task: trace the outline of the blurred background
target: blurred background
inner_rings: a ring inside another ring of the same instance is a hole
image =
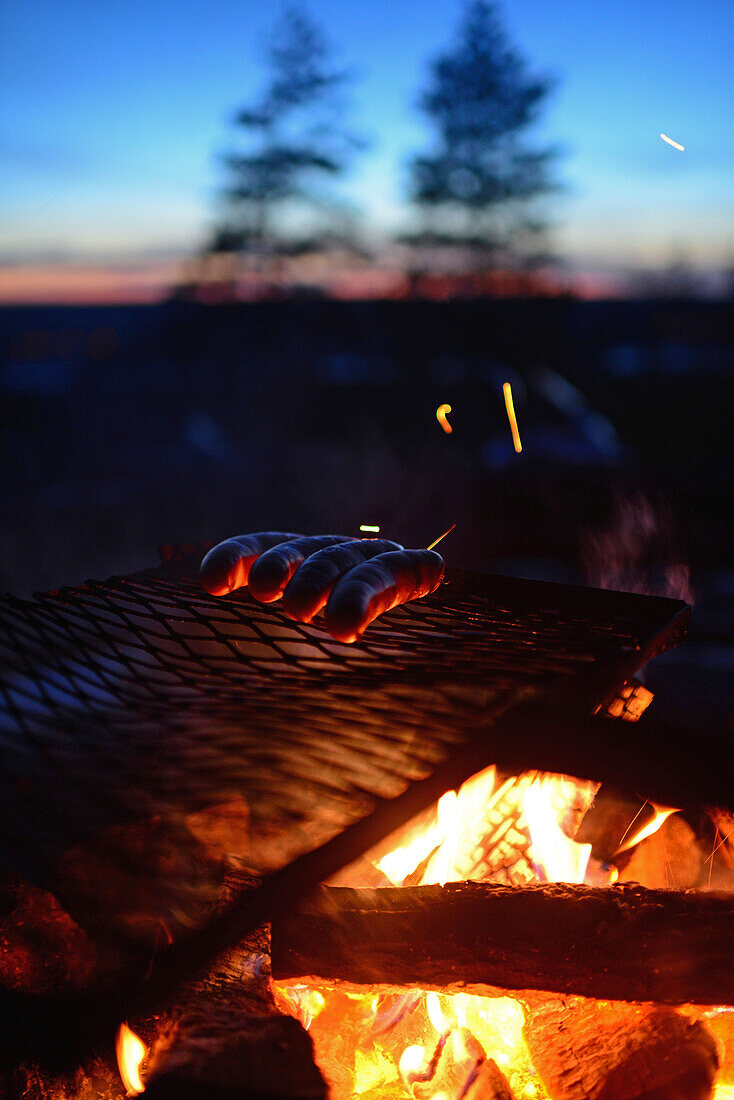
[[[0,437],[4,520],[0,534],[0,589],[19,595],[153,565],[157,545],[271,528],[356,533],[365,523],[408,545],[423,546],[456,523],[442,549],[449,564],[664,593],[696,600],[698,692],[718,693],[733,665],[734,529],[732,518],[734,355],[734,9],[727,0],[660,2],[425,0],[316,0],[277,7],[246,0],[130,0],[122,5],[9,0],[0,19],[0,80],[7,109],[0,132]]]

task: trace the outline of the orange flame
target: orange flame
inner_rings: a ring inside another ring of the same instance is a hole
[[[426,998],[426,1005],[428,1017],[439,1035],[444,1035],[449,1033],[456,1024],[455,1020],[452,1021],[445,1013],[441,998],[436,992],[430,992]]]
[[[143,1093],[145,1088],[140,1076],[140,1067],[148,1052],[146,1046],[136,1034],[130,1029],[126,1023],[121,1023],[116,1040],[116,1052],[119,1071],[128,1097],[135,1096]]]
[[[503,391],[506,408],[510,424],[514,448],[516,453],[521,453],[522,447],[514,407],[511,385],[508,381],[503,384]]]
[[[437,803],[436,821],[407,844],[392,850],[375,863],[376,867],[395,885],[401,885],[404,880],[432,851],[440,846],[447,836],[453,817],[453,809],[457,800],[457,793],[452,790],[445,793]]]
[[[545,1095],[524,1040],[524,1012],[521,1003],[510,997],[487,997],[469,993],[428,990],[380,992],[373,987],[360,993],[322,985],[274,983],[277,1004],[310,1028],[318,1062],[329,1080],[335,1100],[370,1094],[410,1098],[421,1095],[443,1100],[471,1093],[482,1061],[489,1055],[506,1076],[513,1095],[528,1100]],[[590,781],[537,772],[499,778],[496,767],[489,767],[443,797],[395,840],[365,856],[394,884],[427,885],[466,880],[515,884],[543,880],[573,882],[614,880],[614,874],[590,859],[591,846],[572,840],[600,785]],[[355,870],[354,886],[362,885]]]
[[[557,809],[553,806],[559,794],[563,797],[564,777],[550,775],[535,779],[527,788],[524,798],[524,814],[527,821],[532,842],[536,864],[543,872],[545,879],[550,882],[583,883],[591,851],[591,844],[580,844],[569,838],[559,826]]]
[[[622,838],[623,842],[614,855],[618,855],[640,843],[643,840],[657,832],[668,817],[674,813],[679,812],[679,808],[672,808],[663,806],[650,802],[646,802],[633,820]],[[654,814],[652,819],[640,827],[625,841],[626,835],[647,805],[652,807]]]
[[[436,411],[436,416],[443,429],[447,434],[451,434],[453,429],[447,419],[447,415],[452,411],[451,405],[444,403],[439,406]]]

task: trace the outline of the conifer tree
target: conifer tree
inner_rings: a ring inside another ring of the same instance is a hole
[[[343,91],[351,78],[349,73],[333,66],[328,46],[320,30],[301,6],[291,5],[283,10],[266,53],[269,73],[266,85],[256,102],[239,110],[234,122],[245,137],[245,151],[229,153],[225,158],[228,180],[224,193],[224,216],[214,233],[212,247],[215,252],[238,252],[256,254],[267,265],[267,259],[325,245],[330,239],[349,236],[352,214],[329,190],[327,182],[339,177],[362,142],[343,125]]]
[[[535,200],[555,189],[549,169],[555,153],[552,148],[535,148],[526,141],[526,131],[536,119],[550,88],[549,80],[529,74],[524,61],[509,44],[496,5],[488,0],[469,0],[453,47],[432,62],[428,84],[418,104],[433,129],[432,147],[409,162],[409,195],[420,216],[420,230],[404,237],[422,255],[427,250],[460,258],[460,270],[478,272],[500,265],[518,266],[528,262],[540,240],[545,226],[533,208]]]

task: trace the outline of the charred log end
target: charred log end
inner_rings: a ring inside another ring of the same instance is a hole
[[[584,1100],[592,1096],[600,1100],[706,1100],[712,1096],[719,1058],[715,1039],[703,1023],[694,1021],[670,1009],[613,1003],[597,1003],[575,998],[552,998],[530,1005],[524,1032],[533,1063],[550,1094],[568,1100]]]
[[[251,1016],[233,1015],[228,1005],[221,1008],[210,1002],[203,1001],[184,1012],[160,1035],[151,1056],[146,1077],[146,1095],[156,1100],[167,1098],[244,1097],[291,1098],[295,1100],[323,1100],[326,1096],[326,1085],[313,1059],[312,1043],[308,1034],[294,1018],[274,1012]]]

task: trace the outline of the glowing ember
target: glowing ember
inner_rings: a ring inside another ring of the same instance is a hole
[[[510,424],[514,448],[517,454],[522,451],[522,447],[515,413],[511,385],[508,381],[503,384],[503,393],[508,417]]]
[[[456,523],[455,523],[441,535],[427,546],[428,551],[432,549],[440,542],[456,527]]]
[[[290,996],[297,1009],[298,1017],[304,1027],[308,1032],[314,1020],[318,1016],[325,1006],[325,998],[321,992],[303,983],[299,983],[290,987]]]
[[[660,134],[660,138],[673,147],[681,151],[685,151],[685,146],[675,141],[669,137],[665,134],[661,132]]]
[[[451,413],[452,409],[451,405],[444,403],[439,406],[436,411],[436,416],[443,429],[447,434],[451,434],[453,429],[447,419],[447,415]]]
[[[148,1052],[146,1046],[134,1032],[125,1023],[121,1023],[116,1040],[116,1052],[119,1071],[128,1097],[141,1094],[146,1090],[140,1076],[140,1067]]]
[[[630,849],[638,844],[643,840],[657,832],[668,817],[674,813],[679,812],[679,808],[664,807],[651,802],[646,802],[637,815],[622,838],[622,842],[615,854],[619,854]],[[626,841],[625,838],[637,819],[645,808],[645,806],[651,806],[654,812],[652,819],[638,828]]]
[[[399,1063],[399,1071],[408,1084],[424,1075],[425,1069],[426,1053],[424,1047],[417,1045],[411,1045],[406,1048],[400,1058]]]
[[[364,532],[375,533],[380,533],[380,526],[374,525],[360,525],[360,531]]]

